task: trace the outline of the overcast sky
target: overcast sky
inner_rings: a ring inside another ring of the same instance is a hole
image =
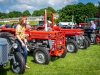
[[[21,11],[22,12],[26,10],[29,10],[31,14],[34,10],[39,10],[39,9],[48,7],[48,6],[52,7],[56,10],[58,10],[65,6],[69,4],[76,4],[80,2],[84,3],[91,2],[95,4],[98,4],[98,1],[100,1],[100,0],[4,0],[0,0],[0,12],[3,12],[8,13],[10,11]]]

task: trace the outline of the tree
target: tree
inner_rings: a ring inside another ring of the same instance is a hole
[[[10,17],[8,18],[12,18],[16,16],[15,15],[13,11],[11,12],[9,12],[8,16]]]
[[[61,9],[59,11],[59,21],[72,21],[72,16],[74,16],[74,22],[79,23],[80,22],[84,22],[87,15],[89,17],[94,17],[94,15],[96,12],[96,8],[94,4],[90,2],[89,2],[86,4],[84,4],[80,2],[80,3],[72,5],[67,5]]]
[[[22,12],[16,11],[12,11],[8,13],[9,18],[18,17],[20,17],[22,14]]]
[[[94,18],[95,16],[96,11],[97,13],[97,8],[96,7],[93,3],[89,2],[86,4],[86,9],[85,7],[86,11],[85,15],[89,17],[90,18]]]
[[[35,10],[32,14],[32,16],[40,16],[39,11],[40,10]]]
[[[30,12],[27,10],[26,9],[23,13],[23,15],[28,17],[31,16]]]
[[[47,11],[48,10],[54,13],[57,13],[57,11],[51,7],[49,7],[51,6],[47,7]]]
[[[41,8],[43,9],[33,11],[32,16],[39,16],[44,15],[44,13],[45,9],[49,12],[57,13],[56,12],[56,10],[51,7],[47,7],[47,8]]]
[[[100,2],[99,0],[97,8],[98,10],[95,15],[96,18],[100,18]]]

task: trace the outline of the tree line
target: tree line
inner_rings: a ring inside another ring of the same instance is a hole
[[[20,17],[22,15],[29,17],[30,16],[43,16],[44,14],[45,9],[50,12],[51,12],[55,13],[59,15],[59,18],[55,21],[58,22],[63,22],[61,21],[65,22],[72,21],[72,17],[73,17],[73,21],[77,23],[82,22],[83,22],[88,18],[92,18],[97,17],[95,18],[100,18],[100,2],[98,2],[98,6],[94,5],[93,3],[89,2],[85,4],[84,4],[80,2],[81,3],[71,5],[67,5],[61,9],[57,10],[55,10],[55,9],[51,7],[43,8],[39,10],[34,10],[32,14],[29,14],[31,13],[27,10],[23,11],[24,12],[16,11],[12,11],[8,13],[4,13],[0,12],[0,17],[1,19],[8,18]],[[48,17],[49,18],[50,18],[49,14]]]

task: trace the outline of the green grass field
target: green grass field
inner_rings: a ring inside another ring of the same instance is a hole
[[[51,60],[49,64],[47,65],[41,65],[34,62],[31,52],[28,56],[28,64],[31,68],[30,69],[26,69],[24,74],[20,74],[22,75],[100,75],[100,45],[91,45],[88,49],[84,50],[80,49],[79,50],[76,54],[72,53],[67,53],[66,57],[64,58],[51,57]],[[0,69],[0,75],[20,75],[18,74],[16,74],[12,72],[9,68],[10,67],[8,63],[8,66],[3,69]]]

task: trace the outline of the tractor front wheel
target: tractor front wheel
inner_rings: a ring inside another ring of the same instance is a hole
[[[66,47],[68,52],[72,53],[76,53],[78,51],[78,47],[77,43],[73,40],[68,40],[66,43]]]
[[[86,39],[82,39],[84,40],[80,43],[79,44],[79,48],[82,49],[87,49],[88,45],[88,41]]]
[[[41,64],[48,64],[50,61],[50,55],[48,51],[49,50],[44,49],[46,48],[39,47],[41,48],[37,48],[33,53],[33,57],[36,63]]]
[[[85,39],[86,39],[88,43],[88,47],[89,47],[91,43],[90,39],[86,36],[85,35]]]
[[[94,38],[94,40],[90,43],[93,44],[97,44],[98,42],[96,38]]]

